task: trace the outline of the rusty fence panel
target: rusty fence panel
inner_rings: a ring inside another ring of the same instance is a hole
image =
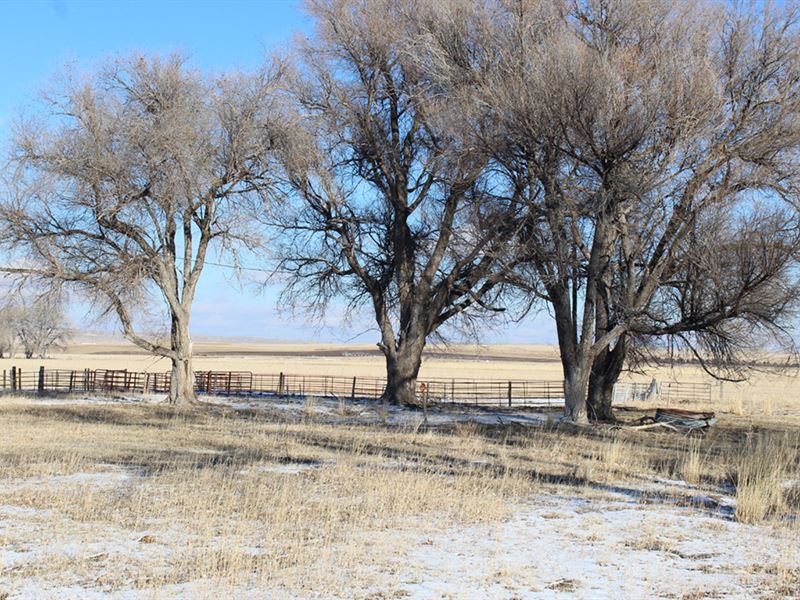
[[[372,377],[280,374],[257,374],[247,371],[199,371],[194,374],[197,393],[273,397],[294,397],[315,396],[357,400],[376,400],[380,398],[386,385],[385,379]],[[3,373],[2,392],[125,393],[168,393],[170,385],[170,372],[139,372],[124,370],[71,370],[13,367]],[[479,380],[430,378],[418,380],[417,395],[421,402],[503,407],[546,406],[564,404],[563,380]],[[660,397],[668,402],[709,402],[711,397],[711,383],[673,382],[661,383]],[[643,384],[625,384],[633,387],[631,395],[636,396]]]
[[[665,381],[660,384],[660,398],[668,403],[708,403],[711,399],[711,384],[703,382],[687,382]]]

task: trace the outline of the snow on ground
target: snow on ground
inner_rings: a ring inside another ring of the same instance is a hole
[[[422,408],[387,405],[371,400],[342,400],[328,396],[303,397],[293,396],[282,397],[265,395],[257,396],[232,395],[228,396],[206,395],[199,396],[199,401],[211,405],[250,410],[274,410],[296,415],[309,414],[360,422],[379,422],[391,425],[415,425],[425,420],[425,412]],[[484,424],[544,424],[548,419],[557,419],[562,413],[562,407],[554,405],[530,409],[518,408],[510,410],[501,406],[479,406],[463,404],[430,404],[427,413],[427,421],[431,426],[461,421],[472,421]],[[106,404],[110,405],[129,404],[165,404],[164,394],[115,394],[107,396],[76,395],[57,397],[24,397],[23,402],[47,406],[57,405]]]
[[[407,555],[397,558],[397,586],[413,598],[584,598],[593,600],[625,598],[698,597],[753,598],[766,591],[764,574],[784,567],[798,569],[798,542],[794,537],[698,513],[696,509],[638,504],[626,498],[584,499],[555,494],[538,497],[519,509],[513,518],[500,524],[451,529],[418,545]]]
[[[385,598],[589,599],[648,598],[716,598],[793,597],[787,587],[781,595],[770,595],[775,589],[774,574],[784,569],[787,573],[800,568],[797,541],[789,531],[739,524],[716,514],[666,505],[642,505],[619,493],[595,498],[576,497],[560,492],[546,493],[516,507],[513,517],[501,523],[442,528],[433,534],[417,535],[413,526],[399,527],[392,535],[396,553],[361,568],[360,580],[370,576],[376,583],[366,590],[343,590],[340,597]],[[58,563],[76,557],[88,560],[127,555],[141,562],[148,553],[163,553],[182,543],[179,531],[172,540],[159,543],[140,544],[145,532],[116,529],[93,531],[90,524],[73,523],[70,536],[61,533],[53,539],[44,538],[41,546],[21,549],[3,548],[0,557],[4,575],[30,561]],[[150,589],[125,589],[109,592],[76,583],[55,586],[45,577],[33,577],[21,581],[0,576],[0,591],[6,590],[12,598],[110,598],[120,600],[172,597],[212,598],[225,595],[240,598],[318,598],[326,595],[214,582],[196,581]],[[0,509],[0,537],[11,528],[42,526],[59,518],[50,511],[29,511],[3,505]],[[374,533],[361,534],[366,542]]]
[[[364,590],[343,588],[340,597],[379,598],[598,599],[637,598],[800,598],[800,548],[796,528],[746,525],[731,520],[736,501],[728,495],[714,494],[680,480],[657,478],[642,482],[638,489],[613,487],[588,492],[555,486],[513,507],[513,516],[503,522],[465,526],[433,526],[420,535],[411,518],[391,531],[391,551],[357,567],[359,581],[372,581]],[[200,580],[148,589],[106,590],[77,575],[68,581],[52,579],[45,568],[25,578],[14,574],[27,566],[68,565],[74,560],[130,559],[134,564],[178,552],[187,541],[182,531],[169,529],[169,524],[152,524],[156,542],[146,541],[152,532],[74,522],[56,511],[5,505],[0,507],[0,540],[34,539],[40,542],[0,546],[0,598],[90,598],[129,600],[157,598],[319,598],[331,595],[257,586],[243,582],[220,583]],[[362,402],[341,404],[334,399],[264,401],[250,399],[213,397],[204,399],[213,404],[235,408],[279,410],[298,417],[311,413],[343,422],[379,422],[403,426],[418,426],[424,418],[423,411]],[[120,490],[144,474],[104,464],[101,472],[49,476],[2,482],[4,489],[30,489],[53,486],[80,486],[90,494]],[[453,412],[433,408],[426,414],[429,425],[468,420],[484,423],[542,423],[554,416],[543,413],[461,408]],[[305,477],[307,471],[326,467],[327,463],[289,463],[253,467],[277,475]],[[383,532],[356,532],[351,543],[368,543]],[[87,399],[39,400],[44,403],[76,403]],[[155,402],[161,398],[138,396],[124,401]],[[119,398],[93,398],[91,402],[119,403]],[[318,569],[338,569],[336,564],[320,564]],[[674,499],[683,498],[690,506],[681,506]],[[397,466],[388,460],[386,468]]]
[[[264,395],[255,397],[231,395],[227,396],[201,395],[198,400],[213,406],[221,406],[244,410],[258,410],[279,411],[288,415],[298,417],[309,414],[339,422],[364,424],[379,423],[387,425],[413,427],[420,426],[427,420],[427,425],[434,426],[458,422],[473,422],[490,425],[506,424],[541,425],[550,420],[557,420],[562,415],[562,408],[557,406],[530,409],[520,408],[508,409],[502,407],[442,404],[429,406],[427,413],[421,408],[387,405],[371,400],[342,400],[332,397],[281,397]],[[57,398],[25,398],[25,402],[32,402],[41,405],[110,404],[158,404],[166,402],[163,394],[139,394],[123,395],[109,396],[65,396]]]
[[[427,425],[434,426],[458,422],[474,422],[482,424],[507,424],[540,425],[560,417],[563,409],[556,407],[549,409],[515,409],[511,410],[500,407],[463,405],[431,405],[426,412],[422,408],[414,407],[386,405],[377,401],[355,400],[342,401],[331,397],[316,397],[310,398],[292,397],[278,398],[266,397],[252,398],[232,396],[202,396],[201,400],[210,404],[250,410],[272,410],[279,411],[292,415],[312,414],[330,418],[334,420],[358,423],[380,423],[396,426],[418,426],[427,421]]]
[[[44,489],[61,485],[75,485],[99,488],[113,488],[133,480],[133,474],[126,469],[113,465],[98,465],[111,470],[103,472],[81,473],[75,473],[67,475],[53,475],[45,477],[34,477],[23,479],[8,479],[3,482],[3,491],[7,492],[14,491]]]

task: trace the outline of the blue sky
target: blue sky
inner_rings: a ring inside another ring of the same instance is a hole
[[[287,46],[295,32],[310,31],[310,24],[297,1],[290,0],[168,1],[130,0],[104,1],[38,0],[18,1],[0,0],[0,147],[8,140],[9,124],[17,113],[36,100],[39,89],[65,64],[73,64],[79,69],[88,69],[108,55],[133,51],[164,54],[177,50],[189,55],[194,64],[204,69],[250,68],[258,64],[266,53]],[[278,287],[272,287],[259,294],[228,279],[223,268],[208,266],[199,290],[192,319],[192,334],[214,336],[251,336],[271,339],[342,341],[353,339],[363,342],[378,341],[371,314],[359,315],[348,328],[342,324],[341,311],[333,310],[325,325],[310,324],[301,316],[293,317],[278,307]],[[485,342],[554,342],[554,326],[547,315],[540,315],[522,324],[501,328],[486,337]],[[76,305],[71,312],[79,323],[85,310]],[[370,328],[372,332],[356,335]]]

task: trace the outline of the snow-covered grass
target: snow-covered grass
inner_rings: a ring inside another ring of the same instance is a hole
[[[23,598],[283,597],[288,598],[610,598],[789,597],[800,588],[800,561],[796,456],[782,466],[782,505],[761,524],[737,523],[736,471],[748,447],[748,429],[725,420],[704,439],[695,441],[670,433],[575,429],[559,425],[554,414],[477,409],[420,411],[330,399],[266,401],[214,398],[206,406],[177,411],[149,399],[16,399],[0,402],[0,597]],[[762,430],[759,439],[796,444],[797,432]]]

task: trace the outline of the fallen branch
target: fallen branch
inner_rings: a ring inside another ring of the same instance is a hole
[[[649,423],[634,425],[614,425],[609,429],[615,430],[615,429],[638,430],[648,430],[658,428],[665,428],[676,432],[680,432],[680,430],[672,424],[664,422],[652,422],[654,423]]]

